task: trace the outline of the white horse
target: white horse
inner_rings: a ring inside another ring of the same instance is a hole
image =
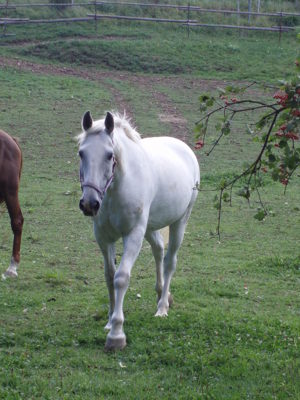
[[[185,227],[198,193],[197,188],[200,182],[200,175],[198,162],[192,150],[180,140],[169,137],[159,137],[142,139],[126,118],[108,112],[104,119],[94,121],[88,110],[84,115],[82,121],[83,132],[78,136],[80,163],[80,176],[82,195],[79,205],[84,214],[93,218],[95,236],[104,258],[105,275],[110,301],[108,322],[105,329],[109,330],[105,346],[107,350],[120,349],[126,347],[126,338],[123,328],[124,317],[123,310],[123,300],[129,284],[131,270],[140,252],[144,236],[150,244],[156,263],[156,290],[158,297],[158,306],[156,316],[166,317],[172,298],[169,291],[171,279],[176,267],[177,253],[183,239]],[[121,236],[123,241],[123,253],[119,267],[115,268],[115,243]],[[167,254],[164,258],[164,242],[159,230],[169,225],[169,242]]]

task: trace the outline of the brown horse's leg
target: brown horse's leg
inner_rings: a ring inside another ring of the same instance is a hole
[[[5,200],[10,217],[12,230],[14,235],[12,256],[10,266],[6,271],[4,275],[5,277],[9,276],[13,277],[17,277],[17,269],[19,265],[20,259],[20,253],[21,241],[23,222],[24,221],[19,202],[18,197],[18,193],[16,192],[15,196],[8,196]]]

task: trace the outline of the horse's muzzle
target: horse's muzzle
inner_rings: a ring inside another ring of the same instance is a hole
[[[85,201],[83,197],[82,197],[79,202],[79,207],[85,216],[96,216],[97,212],[98,213],[100,206],[100,202],[96,199],[90,199],[89,201]]]

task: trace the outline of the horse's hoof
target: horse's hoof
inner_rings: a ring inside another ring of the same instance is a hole
[[[110,351],[121,350],[125,348],[126,344],[126,337],[124,333],[123,335],[119,335],[119,336],[115,338],[109,336],[108,335],[106,340],[105,349],[106,351]]]
[[[8,278],[9,277],[13,278],[17,278],[18,277],[18,273],[17,273],[16,269],[10,268],[9,267],[3,275],[2,273],[2,279],[4,280]]]
[[[166,317],[168,316],[168,312],[164,310],[165,311],[159,310],[157,310],[156,314],[153,316],[158,317]]]
[[[156,311],[155,317],[166,317],[168,316],[168,312],[169,308],[167,304],[163,304],[161,301],[159,305],[158,303],[157,313]]]

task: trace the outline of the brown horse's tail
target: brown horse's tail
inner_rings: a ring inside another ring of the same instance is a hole
[[[23,163],[23,158],[22,151],[20,147],[18,139],[14,137],[12,137],[12,138],[17,145],[20,151],[21,160],[19,161],[21,161],[19,175],[19,179],[21,176],[22,169]]]

